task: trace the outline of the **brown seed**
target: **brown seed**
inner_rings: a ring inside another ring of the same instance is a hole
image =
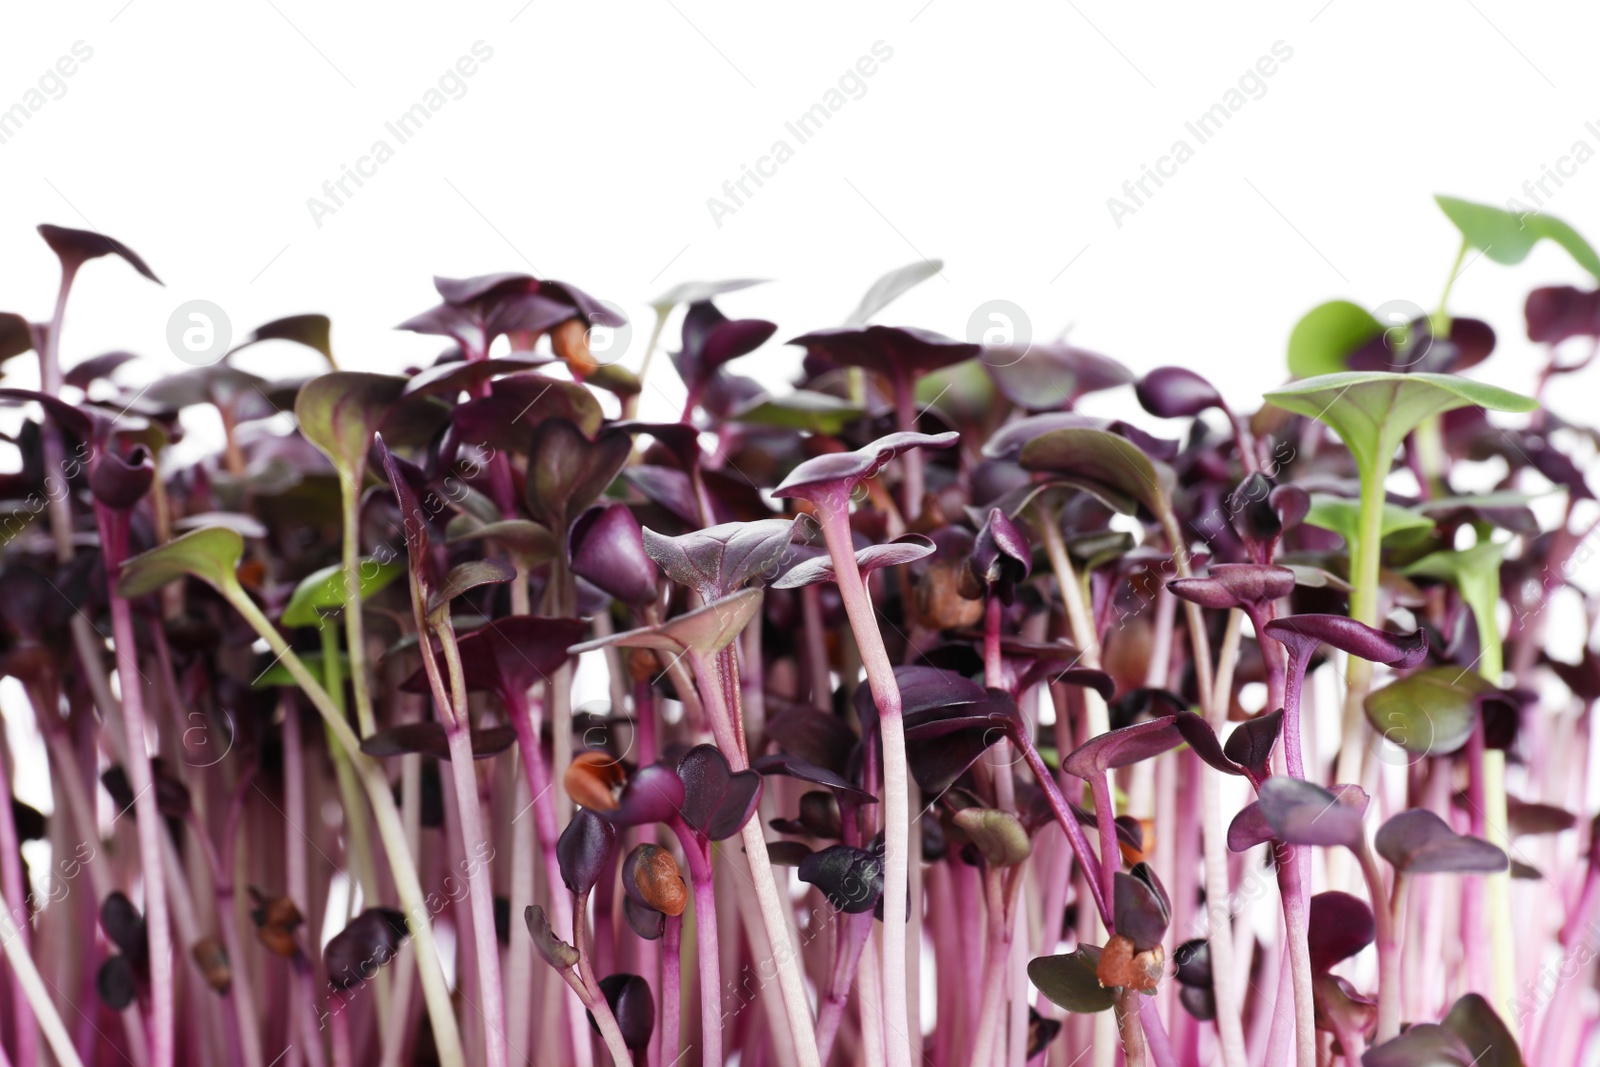
[[[688,901],[688,891],[675,860],[669,851],[656,846],[646,845],[641,850],[634,866],[634,881],[641,895],[650,906],[668,916],[678,916],[684,912]]]
[[[196,942],[191,949],[193,959],[202,972],[209,986],[219,994],[227,994],[231,986],[231,967],[226,951],[220,941],[213,937],[205,937]]]
[[[918,585],[917,600],[921,621],[931,629],[940,630],[965,628],[975,625],[984,617],[984,602],[965,598],[960,590],[962,576],[966,571],[965,561],[938,561],[931,565]]]
[[[1155,989],[1164,971],[1164,950],[1158,945],[1149,950],[1136,953],[1134,941],[1121,934],[1112,936],[1102,951],[1097,968],[1097,978],[1103,987],[1120,987],[1147,992]]]
[[[615,811],[618,806],[618,795],[625,781],[625,771],[621,762],[606,751],[593,750],[578,753],[564,773],[564,787],[575,803],[598,812]]]
[[[266,898],[252,888],[258,906],[251,913],[257,928],[258,940],[271,951],[284,958],[292,958],[299,950],[295,932],[304,920],[293,900],[287,897]]]
[[[574,317],[550,330],[552,349],[558,357],[564,361],[575,378],[581,382],[600,367],[588,348],[588,324],[580,317]]]

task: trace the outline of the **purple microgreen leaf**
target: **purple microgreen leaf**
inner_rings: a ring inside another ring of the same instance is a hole
[[[1362,813],[1343,803],[1338,795],[1311,782],[1286,776],[1275,776],[1263,782],[1259,794],[1260,814],[1272,829],[1274,837],[1289,844],[1300,845],[1357,847],[1363,838]]]
[[[844,501],[856,485],[876,474],[895,457],[913,448],[949,448],[957,444],[960,434],[952,432],[931,435],[908,431],[902,431],[887,435],[856,451],[828,453],[806,460],[793,469],[773,492],[774,497]]]
[[[657,568],[645,551],[641,528],[630,507],[621,503],[589,509],[574,524],[569,538],[571,571],[623,603],[637,606],[653,601],[657,591]]]
[[[505,561],[491,557],[464,561],[454,567],[446,574],[440,587],[430,598],[427,610],[430,615],[442,606],[467,593],[482,586],[510,582],[517,576],[516,568]]]
[[[1398,1036],[1366,1051],[1361,1058],[1362,1067],[1475,1067],[1473,1054],[1463,1041],[1450,1030],[1438,1024],[1423,1023],[1414,1025]]]
[[[1315,894],[1309,901],[1308,939],[1312,971],[1318,974],[1325,973],[1341,961],[1357,954],[1374,940],[1376,927],[1372,911],[1365,901],[1353,895],[1338,891]]]
[[[1223,746],[1225,756],[1254,775],[1257,781],[1264,780],[1270,774],[1269,765],[1270,758],[1282,728],[1284,713],[1282,708],[1244,722],[1232,732]]]
[[[905,534],[885,544],[868,546],[855,552],[856,565],[863,576],[875,570],[914,562],[935,554],[935,544],[923,534]],[[793,589],[823,582],[833,582],[837,580],[832,558],[824,552],[803,561],[791,568],[771,584],[774,589]]]
[[[1027,967],[1029,981],[1053,1003],[1067,1011],[1079,1014],[1093,1014],[1110,1009],[1114,1004],[1118,990],[1102,987],[1097,975],[1102,950],[1096,946],[1082,945],[1072,953],[1032,958]]]
[[[1099,735],[1074,750],[1062,763],[1062,768],[1077,777],[1091,781],[1103,775],[1109,770],[1129,765],[1154,757],[1183,743],[1184,738],[1176,725],[1176,716],[1170,716],[1144,721]]]
[[[1152,415],[1163,418],[1193,417],[1210,408],[1225,407],[1220,393],[1205,378],[1186,368],[1174,366],[1164,366],[1151,371],[1135,384],[1135,394],[1141,406]]]
[[[1471,1063],[1476,1067],[1522,1067],[1523,1060],[1515,1037],[1498,1014],[1480,993],[1468,993],[1457,1000],[1442,1021],[1442,1025],[1457,1036],[1472,1055]]]
[[[842,776],[827,768],[813,764],[798,756],[785,753],[774,753],[755,759],[751,768],[763,775],[782,774],[803,781],[824,786],[834,791],[841,801],[849,801],[858,805],[878,803],[877,797],[860,789]]]
[[[1118,934],[1129,938],[1138,952],[1147,951],[1161,944],[1170,919],[1170,906],[1151,880],[1147,867],[1145,878],[1119,871],[1114,874],[1114,921]]]
[[[664,762],[658,762],[641,768],[628,778],[616,800],[615,808],[606,813],[606,818],[617,827],[641,826],[656,823],[668,823],[683,811],[686,801],[685,784],[674,767]]]
[[[37,230],[61,262],[64,271],[73,271],[89,260],[112,254],[117,255],[150,281],[163,284],[141,257],[116,240],[96,232],[41,223]]]
[[[366,469],[368,452],[388,413],[400,398],[406,386],[406,378],[358,372],[332,372],[313,379],[300,389],[295,402],[295,413],[301,434],[327,456],[341,476],[359,486]]]
[[[410,930],[404,912],[382,907],[365,910],[329,941],[323,950],[323,963],[331,988],[343,991],[358,986],[375,975],[379,968],[393,959]]]
[[[613,481],[631,453],[632,441],[627,434],[605,430],[592,440],[570,421],[552,417],[540,423],[533,433],[529,454],[538,461],[530,464],[527,481],[527,501],[533,517],[558,532],[567,530],[573,517],[589,507]]]
[[[1213,564],[1206,577],[1173,579],[1167,583],[1168,589],[1181,599],[1212,609],[1244,608],[1267,605],[1290,595],[1296,584],[1295,572],[1284,566],[1252,564]]]
[[[1479,838],[1457,834],[1436,814],[1426,809],[1412,809],[1393,816],[1379,830],[1375,838],[1375,848],[1398,872],[1409,874],[1436,873],[1492,873],[1507,870],[1508,857],[1500,848]]]
[[[771,519],[752,522],[725,523],[675,537],[666,537],[647,528],[642,533],[644,550],[671,579],[696,591],[705,600],[712,601],[726,596],[751,579],[770,574],[788,549],[796,522],[791,519]]]
[[[821,891],[831,906],[848,914],[859,914],[873,911],[883,893],[883,860],[879,855],[853,846],[837,844],[808,855],[799,864],[798,877]]]
[[[1344,616],[1322,614],[1291,615],[1267,623],[1264,632],[1289,648],[1291,657],[1305,656],[1307,660],[1317,644],[1326,644],[1352,655],[1399,669],[1408,669],[1419,665],[1426,656],[1428,647],[1426,631],[1421,629],[1406,635],[1397,635],[1371,627]]]
[[[723,753],[713,745],[703,744],[690,749],[679,761],[677,771],[683,782],[685,795],[682,811],[684,821],[710,841],[722,840],[738,832],[754,813],[762,788],[761,774],[753,770],[732,771]]]
[[[625,1046],[631,1051],[639,1053],[648,1048],[655,1023],[655,1006],[649,983],[641,976],[630,974],[613,974],[599,981],[599,987],[615,1018]],[[592,1032],[601,1033],[592,1013],[587,1013]]]
[[[575,811],[570,821],[559,837],[556,850],[561,877],[568,890],[580,896],[589,892],[608,870],[617,835],[617,828],[593,811],[581,808]]]

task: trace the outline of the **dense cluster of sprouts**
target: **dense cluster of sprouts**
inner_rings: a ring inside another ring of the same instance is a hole
[[[64,361],[64,313],[79,268],[108,255],[157,280],[140,257],[102,234],[41,226],[63,274],[49,321],[0,314],[0,361],[37,353],[38,389],[0,388],[12,417],[0,568],[4,734],[0,755],[0,1065],[640,1064],[1267,1067],[1567,1064],[1596,1052],[1595,929],[1600,850],[1590,846],[1589,751],[1600,664],[1586,637],[1598,603],[1569,580],[1600,519],[1583,471],[1600,437],[1463,373],[1492,355],[1494,329],[1448,307],[1396,327],[1343,300],[1313,308],[1290,337],[1288,381],[1253,412],[1232,407],[1196,370],[1165,366],[1143,375],[1062,341],[1007,351],[873,320],[938,266],[922,262],[881,278],[848,323],[801,334],[802,380],[776,395],[736,370],[778,327],[724,315],[715,300],[754,283],[683,284],[660,298],[645,364],[632,372],[597,356],[591,331],[622,324],[615,309],[570,285],[516,273],[436,281],[440,302],[401,327],[449,339],[436,363],[385,374],[337,370],[324,316],[280,318],[245,340],[314,349],[329,369],[305,380],[267,381],[226,358],[132,389],[124,353]],[[1528,295],[1526,331],[1548,350],[1536,391],[1584,367],[1600,342],[1600,293],[1561,286]],[[1600,277],[1600,258],[1570,227],[1440,197],[1468,249],[1509,264],[1547,237]],[[686,403],[676,423],[636,417],[652,353],[674,320]],[[1586,629],[1576,663],[1545,652],[1551,604],[1570,596]],[[181,459],[182,413],[202,405],[221,415],[216,454]],[[1131,386],[1147,425],[1084,414],[1082,397]],[[19,777],[45,784],[39,807],[16,798]]]

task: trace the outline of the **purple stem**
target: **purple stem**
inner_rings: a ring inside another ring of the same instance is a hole
[[[833,499],[818,499],[817,512],[834,566],[838,586],[879,715],[884,769],[884,821],[885,849],[882,989],[882,1011],[889,1024],[887,1033],[904,1034],[909,1024],[905,961],[906,957],[907,893],[910,846],[909,778],[900,693],[864,581],[856,564],[848,517],[848,495],[838,492]],[[909,1040],[890,1040],[886,1042],[890,1067],[910,1067],[912,1054]]]
[[[678,1062],[681,1055],[680,1020],[682,914],[666,917],[662,942],[663,946],[661,964],[661,1025],[660,1029],[661,1053],[660,1061],[669,1067]]]
[[[1103,772],[1089,781],[1095,808],[1095,819],[1100,841],[1100,867],[1101,891],[1105,900],[1114,901],[1115,874],[1121,868],[1120,849],[1116,832],[1111,791],[1107,774]],[[1116,933],[1109,919],[1106,924],[1108,934]]]
[[[675,817],[670,825],[683,847],[689,865],[695,904],[695,914],[701,990],[702,1050],[701,1063],[721,1065],[723,1061],[720,962],[718,942],[714,877],[709,848],[681,818]]]
[[[827,990],[819,1009],[817,1021],[817,1036],[819,1059],[825,1066],[829,1060],[848,1002],[854,976],[872,927],[873,917],[870,912],[848,915],[844,924]]]
[[[0,736],[0,878],[3,882],[5,898],[24,913],[16,924],[17,935],[24,951],[31,953],[31,927],[26,914],[28,897],[24,890],[20,846],[14,819],[13,796],[7,765],[8,754],[4,739]],[[37,1061],[39,1034],[38,1027],[21,981],[11,980],[14,1041],[18,1063],[30,1065]],[[38,708],[41,715],[52,713],[53,709]],[[0,1043],[0,1055],[4,1044]]]
[[[558,937],[570,939],[576,936],[573,906],[569,894],[559,889],[559,862],[556,849],[559,833],[550,773],[539,738],[540,729],[526,693],[514,685],[501,688],[500,695],[517,735],[521,761],[533,805],[535,833],[551,891],[548,896],[552,928]],[[567,1010],[568,1036],[575,1047],[574,1056],[585,1057],[589,1049],[587,1023],[584,1006],[576,994],[570,992],[562,997]],[[582,1058],[581,1063],[593,1062],[591,1058]]]
[[[127,739],[129,785],[135,791],[134,808],[145,896],[151,1005],[151,1067],[172,1067],[174,1060],[174,981],[171,931],[166,890],[161,835],[166,832],[153,785],[143,693],[144,680],[138,666],[136,631],[129,602],[116,592],[116,576],[128,553],[128,515],[96,502],[94,508],[99,529],[111,611],[115,651]]]

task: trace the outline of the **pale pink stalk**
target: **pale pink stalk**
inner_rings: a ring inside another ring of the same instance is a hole
[[[134,808],[144,888],[151,1004],[151,1067],[173,1067],[175,1046],[174,980],[171,935],[161,837],[166,831],[154,787],[144,703],[144,679],[138,665],[136,631],[129,602],[116,592],[116,572],[127,555],[127,516],[97,503],[95,509],[106,565],[113,638],[127,740],[129,785],[134,791]]]
[[[848,520],[848,499],[839,493],[840,500],[818,501],[818,514],[836,575],[838,587],[861,657],[873,699],[878,709],[883,752],[885,861],[883,900],[883,1011],[888,1022],[887,1056],[890,1067],[911,1067],[912,1047],[906,1032],[910,1020],[905,974],[908,866],[910,844],[909,777],[899,690],[868,593],[856,564]]]

